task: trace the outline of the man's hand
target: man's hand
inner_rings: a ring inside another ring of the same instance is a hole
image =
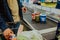
[[[26,13],[27,9],[26,7],[22,7],[22,12]]]
[[[3,34],[6,39],[7,40],[11,40],[9,39],[12,33],[13,34],[14,34],[12,30],[8,28],[9,29],[6,29],[3,33]]]
[[[11,37],[10,40],[17,40],[16,36],[13,34],[11,34],[12,39]]]

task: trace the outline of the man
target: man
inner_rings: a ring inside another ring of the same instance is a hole
[[[21,32],[23,29],[23,25],[20,25],[20,20],[19,13],[19,9],[17,0],[0,0],[0,29],[4,30],[3,31],[3,34],[6,39],[6,40],[10,40],[10,38],[8,38],[12,35],[10,34],[14,34],[12,30],[7,26],[6,22],[15,22],[13,23],[18,24],[18,28],[20,29],[17,29]],[[22,9],[21,7],[20,9]],[[20,6],[20,5],[19,4],[19,6]],[[21,12],[22,12],[22,11],[21,10]],[[15,27],[16,27],[16,26],[15,25]],[[11,38],[11,40],[12,40],[12,39]]]
[[[60,9],[60,0],[57,0],[57,3],[56,8],[59,9]]]

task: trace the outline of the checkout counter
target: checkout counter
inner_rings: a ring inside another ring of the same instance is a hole
[[[47,23],[45,24],[37,23],[33,21],[32,20],[31,13],[33,12],[29,11],[25,14],[23,14],[24,20],[29,26],[30,29],[35,30],[39,30],[39,31],[43,36],[43,37],[47,39],[47,40],[54,39],[55,35],[55,34],[57,23],[56,23],[52,21],[47,18]],[[53,36],[52,37],[52,35],[53,35]]]
[[[51,14],[47,15],[47,23],[46,24],[36,23],[36,22],[32,21],[32,15],[31,14],[33,13],[34,7],[32,7],[33,5],[31,5],[30,6],[27,4],[27,5],[24,4],[22,4],[27,7],[28,11],[26,13],[23,13],[23,18],[27,25],[28,24],[29,26],[28,28],[32,29],[32,30],[38,30],[40,34],[42,34],[42,35],[46,40],[51,40],[55,38],[55,35],[56,35],[57,24],[59,20],[56,19],[50,16],[49,16]],[[44,12],[46,11],[39,8],[39,9],[37,8],[37,11]],[[37,6],[35,5],[35,7]],[[28,6],[27,5],[28,5]],[[38,6],[38,5],[37,5]],[[51,10],[52,11],[52,10]],[[52,35],[53,35],[53,36]]]
[[[52,18],[49,16],[47,16],[47,20],[46,24],[37,23],[33,21],[32,20],[31,14],[32,14],[34,9],[33,8],[30,4],[30,7],[28,7],[25,5],[23,5],[27,7],[28,11],[25,13],[23,13],[23,21],[20,22],[26,27],[24,27],[24,31],[25,31],[38,30],[39,33],[42,34],[43,38],[45,38],[47,40],[51,40],[55,38],[56,31],[57,27],[57,21],[49,20]],[[44,12],[46,12],[40,9],[37,9],[39,11]]]

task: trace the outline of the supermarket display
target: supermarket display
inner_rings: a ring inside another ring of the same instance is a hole
[[[54,0],[45,0],[45,2],[52,2]]]
[[[57,0],[39,0],[42,2],[57,2]]]
[[[45,2],[45,0],[40,0],[41,2]]]
[[[57,2],[57,0],[53,0],[53,2]]]

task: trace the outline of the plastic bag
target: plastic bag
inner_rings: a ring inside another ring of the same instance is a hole
[[[20,33],[17,34],[17,39],[20,40],[43,40],[43,39],[42,35],[38,33],[39,32],[32,30],[34,31],[27,31]]]

